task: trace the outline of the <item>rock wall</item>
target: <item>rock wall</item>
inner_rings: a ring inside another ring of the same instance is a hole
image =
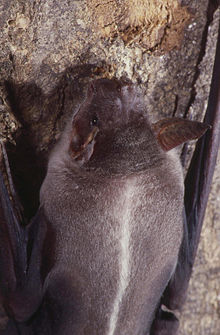
[[[8,149],[12,172],[15,177],[15,183],[22,200],[26,205],[26,215],[32,217],[38,205],[38,192],[45,173],[47,159],[49,150],[58,137],[66,121],[83,98],[87,84],[93,78],[107,77],[128,78],[142,87],[150,116],[153,120],[166,116],[185,116],[197,120],[202,120],[205,111],[210,84],[219,16],[216,10],[216,1],[140,0],[121,1],[117,0],[108,1],[90,0],[73,1],[39,0],[0,0],[0,137],[8,141]],[[187,303],[181,316],[182,320],[180,334],[218,334],[220,329],[219,320],[218,280],[219,268],[217,260],[220,252],[216,242],[219,238],[219,168],[216,175],[211,196],[196,265]],[[185,166],[190,159],[190,147]],[[215,11],[215,20],[213,25],[212,16]]]

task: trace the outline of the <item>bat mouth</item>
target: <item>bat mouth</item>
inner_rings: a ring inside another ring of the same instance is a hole
[[[96,135],[98,134],[99,130],[99,128],[95,126],[85,139],[83,144],[81,144],[77,150],[74,150],[74,147],[70,148],[70,153],[73,159],[74,158],[76,160],[81,160],[88,161],[92,154],[94,149]]]
[[[96,136],[99,131],[98,127],[94,127],[92,131],[93,132],[90,132],[85,142],[82,147],[83,147],[84,150],[89,144],[90,144],[94,141]]]

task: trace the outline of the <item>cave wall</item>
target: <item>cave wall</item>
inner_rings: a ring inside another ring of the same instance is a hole
[[[54,0],[0,0],[0,137],[8,143],[8,151],[16,186],[24,204],[28,203],[27,216],[31,217],[38,206],[38,192],[45,173],[48,153],[71,115],[83,99],[88,82],[94,78],[108,77],[127,78],[142,87],[146,104],[151,120],[166,116],[185,116],[197,120],[202,120],[207,103],[213,63],[219,16],[215,1],[142,0],[112,1],[89,0],[73,1],[65,0],[61,2]],[[216,260],[220,252],[217,243],[219,236],[219,196],[214,193],[219,191],[219,168],[216,175],[201,242],[188,301],[181,316],[182,320],[180,334],[217,334],[220,328],[219,317],[218,282],[219,268],[216,261],[209,263],[212,256]],[[206,283],[210,282],[206,272],[212,273],[211,283],[205,291]],[[193,149],[189,147],[186,167]],[[216,245],[214,253],[209,250],[212,245]],[[215,19],[213,23],[212,16],[215,11]]]

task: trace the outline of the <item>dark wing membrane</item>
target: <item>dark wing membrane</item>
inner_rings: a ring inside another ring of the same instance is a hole
[[[41,302],[42,298],[42,293],[43,279],[41,275],[42,257],[42,253],[44,246],[45,237],[47,232],[47,223],[42,210],[39,210],[37,214],[30,224],[26,228],[20,227],[19,233],[17,230],[17,222],[14,221],[14,217],[10,212],[11,210],[10,206],[5,209],[0,204],[0,215],[1,219],[0,234],[1,243],[0,246],[0,287],[1,301],[8,315],[15,320],[22,322],[28,320],[36,310]],[[5,202],[5,194],[4,196],[3,203]]]
[[[185,182],[185,203],[186,219],[189,235],[189,239],[190,257],[192,257],[192,262],[194,262],[200,236],[201,230],[211,186],[213,176],[220,144],[220,26],[219,29],[218,39],[212,80],[208,105],[204,121],[212,126],[212,131],[208,131],[198,142],[186,177]]]
[[[9,317],[16,322],[24,322],[30,318],[35,312],[39,306],[42,300],[42,292],[43,282],[49,268],[44,269],[44,274],[42,271],[42,254],[45,249],[45,243],[49,225],[44,213],[43,209],[39,209],[36,215],[29,225],[23,226],[19,219],[23,216],[17,214],[12,197],[5,184],[5,176],[3,176],[3,156],[0,151],[0,215],[0,301]],[[46,254],[46,265],[48,265]]]
[[[198,140],[185,180],[185,197],[184,201],[185,205],[184,222],[184,236],[181,247],[177,266],[176,270],[169,283],[165,291],[163,296],[151,330],[151,335],[168,335],[176,334],[176,321],[173,315],[164,311],[162,304],[172,310],[181,308],[185,301],[188,286],[197,250],[204,217],[213,176],[220,144],[220,53],[220,25],[219,27],[218,38],[210,92],[208,105],[204,121],[207,124],[211,125],[212,129],[207,131],[203,137]]]
[[[3,305],[10,295],[14,290],[18,284],[19,280],[25,272],[26,266],[26,251],[27,237],[26,230],[19,223],[13,208],[13,205],[11,201],[6,187],[4,181],[2,174],[0,170],[0,298],[3,303]]]

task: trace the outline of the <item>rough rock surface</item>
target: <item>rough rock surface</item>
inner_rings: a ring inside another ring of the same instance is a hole
[[[8,149],[12,172],[16,176],[15,182],[22,201],[27,205],[26,214],[31,218],[38,205],[38,191],[45,173],[48,152],[71,114],[83,98],[87,84],[92,78],[109,77],[125,77],[142,87],[151,119],[172,115],[189,117],[196,120],[202,120],[205,110],[210,84],[219,16],[216,10],[214,23],[212,23],[212,14],[215,9],[215,1],[202,0],[198,1],[180,0],[164,1],[137,0],[121,1],[117,0],[107,1],[90,0],[74,1],[65,0],[61,2],[54,0],[1,0],[0,8],[0,137],[8,141]],[[219,185],[220,171],[217,167],[199,250],[187,302],[181,315],[182,320],[180,334],[219,334],[220,325],[219,286],[219,257],[220,253],[219,240],[219,207]],[[186,166],[191,154],[190,149]]]
[[[192,277],[190,283],[187,300],[182,312],[179,335],[192,335],[196,334],[203,335],[215,335],[219,334],[220,326],[220,151],[219,153],[211,191],[207,208],[198,251]],[[218,28],[220,17],[219,9],[215,14],[213,23],[210,25],[208,35],[205,54],[199,65],[200,72],[195,85],[196,95],[195,100],[191,108],[192,115],[198,114],[202,108],[206,108],[207,102],[204,98],[208,95],[210,82],[210,73],[212,72],[213,56],[214,56],[213,41],[216,41]]]

